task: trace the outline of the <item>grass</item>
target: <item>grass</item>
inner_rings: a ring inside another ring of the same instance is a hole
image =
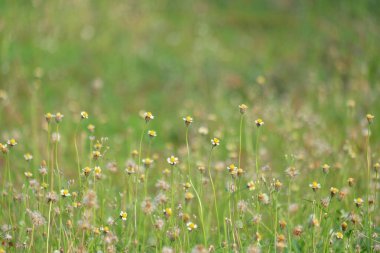
[[[199,252],[355,252],[376,252],[380,250],[379,188],[380,89],[379,8],[377,1],[253,1],[126,1],[33,1],[22,3],[6,0],[0,2],[0,123],[1,241],[0,252]],[[155,118],[147,120],[144,112],[151,110]],[[172,156],[180,161],[169,165],[167,158]],[[215,147],[210,141],[215,137],[221,140]],[[149,130],[157,131],[157,137],[147,135]],[[83,117],[82,111],[88,111],[89,117]],[[60,121],[58,111],[65,115]],[[241,111],[243,103],[249,107]]]

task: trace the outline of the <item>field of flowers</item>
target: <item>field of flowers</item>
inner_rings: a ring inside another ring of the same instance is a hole
[[[76,0],[54,1],[19,1],[3,0],[0,6],[0,252],[70,253],[101,252],[194,252],[380,252],[380,60],[380,3],[374,0],[332,2],[327,0],[235,1],[102,1]]]

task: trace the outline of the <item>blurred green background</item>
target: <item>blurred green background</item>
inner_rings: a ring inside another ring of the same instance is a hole
[[[175,128],[183,124],[181,117],[187,114],[194,115],[196,128],[203,122],[212,129],[224,132],[223,137],[236,137],[239,117],[236,105],[245,102],[255,117],[262,117],[273,134],[267,141],[284,153],[289,146],[281,141],[281,127],[298,120],[297,115],[308,114],[319,119],[315,133],[324,135],[340,148],[346,137],[344,127],[347,122],[347,102],[351,99],[357,104],[352,120],[360,122],[368,112],[380,117],[380,49],[380,1],[285,0],[277,1],[186,1],[91,1],[87,0],[35,1],[1,0],[0,5],[0,47],[1,131],[3,140],[9,136],[33,136],[35,141],[45,137],[45,133],[39,130],[44,121],[43,113],[60,111],[66,115],[64,121],[76,121],[81,110],[87,110],[100,135],[112,138],[112,145],[122,152],[136,148],[142,124],[138,113],[142,110],[150,110],[157,116],[152,126],[163,140],[171,142],[182,141],[183,131]],[[62,124],[62,131],[73,133],[74,123]],[[34,148],[25,138],[23,142],[26,150]],[[375,126],[374,138],[378,140],[379,127]],[[250,118],[247,125],[252,127],[254,118]],[[157,142],[157,146],[165,146],[166,142]],[[230,132],[225,126],[233,126]]]

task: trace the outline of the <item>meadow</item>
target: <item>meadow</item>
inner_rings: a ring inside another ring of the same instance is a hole
[[[380,3],[375,0],[303,1],[299,0],[175,1],[106,1],[96,0],[22,1],[0,0],[0,252],[77,252],[160,252],[164,253],[181,252],[380,252],[380,142]]]

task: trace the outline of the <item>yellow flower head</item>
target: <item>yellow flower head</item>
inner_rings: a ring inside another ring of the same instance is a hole
[[[71,195],[68,189],[62,189],[61,192],[61,196],[63,197],[67,197],[71,196]]]
[[[367,114],[366,117],[369,124],[371,124],[373,121],[375,117],[375,116],[371,114]]]
[[[167,162],[171,165],[176,165],[179,161],[180,160],[176,157],[172,155],[171,156],[167,158]]]
[[[88,119],[89,115],[88,114],[86,111],[83,111],[79,114],[81,115],[81,119]]]
[[[191,116],[187,116],[183,118],[184,122],[185,122],[186,126],[188,126],[193,122],[193,118]]]
[[[25,172],[24,175],[28,178],[30,178],[34,175],[30,172]]]
[[[343,239],[343,233],[341,232],[336,232],[335,234],[336,238],[340,240],[341,239]]]
[[[30,161],[34,158],[33,157],[30,153],[26,153],[25,155],[24,153],[24,158],[26,161]]]
[[[211,139],[211,144],[215,147],[220,145],[220,140],[218,138],[214,137],[215,138]]]
[[[96,175],[100,175],[102,171],[103,170],[99,167],[101,166],[95,166],[94,171]]]
[[[92,133],[94,133],[95,129],[95,126],[93,124],[89,124],[87,127],[88,130]]]
[[[156,131],[152,130],[149,130],[148,133],[149,137],[153,137],[152,138],[157,136],[157,135]]]
[[[230,164],[227,168],[228,172],[232,175],[236,175],[237,173],[238,168],[233,164]]]
[[[7,144],[11,147],[16,146],[18,144],[16,140],[13,138],[9,140],[8,139]]]
[[[119,215],[120,218],[124,221],[126,221],[128,216],[128,214],[126,212],[122,211],[121,211]]]
[[[152,165],[153,161],[153,160],[149,158],[144,158],[146,159],[142,159],[142,163],[143,163],[145,167],[150,167]]]
[[[172,215],[172,209],[170,208],[165,208],[163,211],[164,215],[168,218]]]
[[[364,202],[364,200],[363,199],[359,197],[359,198],[354,199],[354,203],[355,203],[357,207],[361,207]]]
[[[92,169],[89,167],[85,167],[83,170],[84,175],[87,176],[89,175]]]
[[[50,123],[50,122],[53,117],[53,115],[49,112],[45,114],[45,118],[48,123]]]
[[[101,152],[97,150],[93,151],[92,155],[94,160],[96,160],[102,156]]]
[[[313,181],[310,185],[309,183],[309,187],[313,189],[313,191],[316,191],[321,188],[321,185],[315,181]]]
[[[331,197],[334,197],[338,192],[339,194],[339,189],[335,188],[336,187],[331,187],[330,189],[330,193]]]
[[[252,181],[251,181],[247,183],[247,188],[250,190],[248,191],[252,191],[256,189],[255,183]]]
[[[188,222],[186,225],[188,230],[191,231],[195,230],[196,228],[197,230],[197,224],[196,224],[192,222]]]
[[[64,116],[64,115],[59,112],[58,111],[55,115],[55,120],[57,123],[61,122]]]
[[[264,121],[260,118],[256,120],[255,119],[255,123],[257,127],[262,127],[260,126],[264,125]]]
[[[152,113],[150,112],[146,112],[144,113],[144,117],[147,123],[148,121],[149,123],[149,121],[154,119],[154,117]]]

